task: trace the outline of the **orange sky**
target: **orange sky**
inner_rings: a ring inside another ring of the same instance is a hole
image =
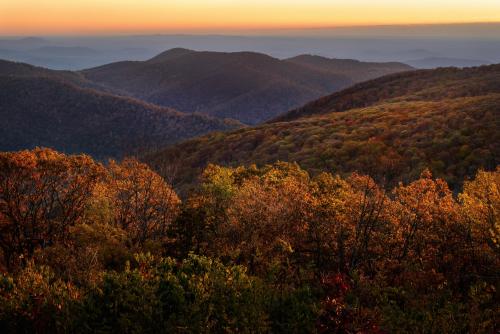
[[[45,34],[95,34],[118,33],[147,33],[239,30],[244,29],[294,28],[392,24],[475,22],[500,22],[500,0],[332,0],[164,0],[0,0],[0,35]]]

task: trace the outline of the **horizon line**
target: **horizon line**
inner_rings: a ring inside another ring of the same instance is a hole
[[[399,27],[414,28],[437,27],[472,26],[500,25],[500,21],[458,21],[456,22],[415,23],[362,24],[346,25],[302,26],[274,27],[206,27],[178,28],[160,29],[152,31],[110,31],[106,30],[93,32],[77,31],[65,33],[44,33],[38,34],[30,32],[14,34],[11,33],[5,34],[0,33],[0,37],[9,37],[13,38],[20,37],[26,38],[33,37],[55,37],[74,36],[82,37],[86,36],[99,37],[146,36],[154,36],[183,35],[187,36],[194,35],[236,36],[241,35],[252,35],[258,33],[287,32],[311,32],[325,30],[335,30],[377,28],[390,28]]]

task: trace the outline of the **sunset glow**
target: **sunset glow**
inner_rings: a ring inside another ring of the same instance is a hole
[[[223,31],[252,29],[297,28],[367,25],[473,22],[500,22],[500,0],[424,0],[416,1],[382,0],[378,1],[366,0],[341,1],[337,0],[260,0],[249,1],[233,0],[80,0],[0,0],[0,34],[6,35],[23,34],[66,34],[147,33],[205,31]]]

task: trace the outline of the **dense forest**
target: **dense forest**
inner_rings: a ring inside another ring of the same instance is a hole
[[[313,175],[326,171],[346,176],[354,171],[369,175],[379,183],[393,188],[399,181],[408,182],[415,180],[426,167],[436,176],[445,179],[454,191],[459,191],[463,180],[472,177],[479,168],[494,169],[500,162],[500,131],[500,65],[475,68],[424,70],[391,75],[360,84],[310,103],[302,108],[286,114],[281,118],[258,126],[222,133],[216,133],[192,139],[142,157],[145,161],[161,174],[163,170],[177,170],[171,179],[175,187],[183,193],[193,186],[199,173],[210,163],[227,166],[234,166],[255,164],[259,166],[279,161],[296,162]]]
[[[341,176],[325,172],[311,175],[297,164],[288,163],[230,168],[209,164],[200,177],[200,185],[181,200],[168,182],[144,164],[132,159],[102,164],[85,155],[65,155],[49,149],[0,153],[0,326],[5,333],[94,333],[98,332],[143,333],[164,332],[187,333],[494,333],[500,330],[498,305],[500,286],[500,169],[480,170],[456,192],[452,192],[444,179],[435,178],[427,168],[415,180],[384,188],[368,176],[356,173]]]
[[[0,117],[2,121],[0,125],[0,151],[18,150],[40,146],[50,147],[69,153],[86,153],[100,159],[130,155],[155,149],[183,140],[215,131],[221,131],[240,128],[242,124],[233,120],[218,119],[200,114],[187,114],[127,97],[119,96],[87,87],[83,84],[65,78],[76,79],[67,72],[52,71],[44,72],[28,65],[11,63],[10,69],[17,68],[14,74],[0,76]]]
[[[425,168],[429,168],[435,175],[446,180],[454,190],[458,190],[463,180],[472,176],[478,168],[495,168],[500,162],[500,146],[499,118],[500,94],[491,94],[486,96],[445,100],[434,102],[397,102],[385,104],[288,122],[273,123],[226,133],[217,133],[193,139],[147,156],[146,160],[157,171],[176,169],[172,182],[182,192],[192,186],[198,174],[210,163],[232,166],[256,164],[262,165],[279,161],[297,162],[304,168],[315,175],[323,171],[328,171],[345,175],[355,171],[370,175],[380,183],[393,187],[400,181],[407,182],[416,179]]]
[[[490,93],[500,93],[500,65],[491,65],[468,68],[440,68],[433,70],[423,70],[389,75],[361,83],[311,102],[298,109],[292,110],[274,119],[275,122],[296,120],[305,117],[323,115],[333,112],[346,111],[350,109],[362,108],[390,102],[419,101],[438,101],[461,97],[468,97],[486,95]]]
[[[272,121],[290,121],[305,117],[322,115],[334,112],[346,111],[351,109],[368,107],[389,102],[420,101],[439,101],[445,99],[486,95],[490,93],[500,93],[500,64],[468,68],[440,68],[432,70],[425,70],[413,71],[388,75],[372,80],[360,83],[346,89],[321,98],[311,102],[300,108],[288,112],[277,117]]]
[[[178,48],[166,51],[147,61],[129,61],[113,63],[79,72],[87,79],[113,89],[125,92],[129,95],[156,104],[176,109],[183,112],[200,112],[220,118],[231,118],[252,125],[266,121],[308,102],[361,81],[393,73],[412,70],[410,66],[400,63],[375,63],[321,58],[324,62],[312,64],[301,60],[305,57],[282,60],[263,54],[252,52],[201,52]]]

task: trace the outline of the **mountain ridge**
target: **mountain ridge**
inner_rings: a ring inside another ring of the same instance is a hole
[[[480,94],[483,89],[487,91],[500,91],[500,64],[494,64],[462,69],[456,68],[446,68],[418,70],[409,72],[392,74],[364,82],[356,84],[344,90],[331,94],[310,102],[299,108],[290,111],[277,117],[269,122],[289,121],[303,117],[322,114],[334,111],[338,112],[355,108],[366,107],[390,98],[418,100],[417,92],[426,99],[433,95],[438,99],[442,94],[462,96]],[[475,76],[475,80],[468,81],[466,76]],[[379,88],[389,86],[385,91]]]
[[[184,191],[191,186],[203,168],[211,163],[226,166],[234,166],[256,164],[260,166],[278,161],[296,162],[311,173],[316,174],[325,171],[344,174],[356,171],[373,176],[377,181],[393,185],[400,181],[407,182],[416,179],[425,168],[429,167],[435,176],[443,178],[458,190],[462,179],[471,176],[480,168],[493,169],[499,164],[500,148],[496,143],[500,142],[500,65],[462,70],[447,69],[410,72],[392,75],[360,84],[309,104],[306,114],[297,114],[290,118],[216,135],[210,135],[188,140],[144,157],[145,161],[158,170],[164,170],[164,166],[179,163],[183,167],[176,180],[178,189]],[[417,86],[425,87],[414,96],[405,95],[407,90]],[[395,79],[397,84],[412,82],[414,86],[394,86]],[[363,99],[369,96],[374,98],[368,102]],[[444,83],[435,82],[441,76]],[[399,93],[392,90],[397,88],[401,89]],[[451,83],[455,90],[450,90]]]
[[[54,71],[19,63],[0,62],[0,114],[3,122],[0,128],[1,138],[0,149],[9,151],[44,146],[53,148],[69,153],[86,153],[98,158],[117,157],[136,154],[140,151],[148,151],[166,146],[181,140],[215,131],[222,131],[242,127],[241,123],[233,120],[219,119],[199,114],[187,114],[168,108],[162,107],[129,97],[116,95],[104,90],[94,89],[92,82],[88,82],[76,73],[64,71]]]
[[[146,61],[122,62],[113,63],[81,71],[86,78],[110,88],[118,89],[138,98],[160,105],[171,107],[184,112],[201,112],[217,117],[225,117],[237,119],[247,124],[255,124],[263,122],[291,109],[298,107],[311,100],[346,87],[359,80],[359,73],[356,78],[351,78],[347,71],[340,73],[324,68],[311,66],[288,60],[282,60],[256,52],[222,52],[198,51],[176,48],[164,52]],[[382,74],[413,69],[409,66],[391,63],[382,70]],[[372,63],[358,62],[357,66],[370,67]]]

